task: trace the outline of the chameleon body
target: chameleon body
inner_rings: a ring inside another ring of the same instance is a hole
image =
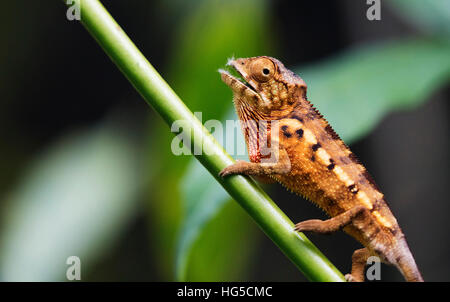
[[[364,281],[364,271],[367,259],[371,256],[378,256],[383,262],[397,266],[407,281],[423,281],[423,280],[396,219],[387,205],[383,195],[367,171],[319,112],[313,107],[306,97],[307,86],[303,80],[285,67],[281,62],[274,58],[263,56],[228,60],[228,65],[233,67],[243,79],[242,81],[224,70],[220,70],[221,78],[233,90],[233,99],[246,141],[250,162],[240,161],[223,169],[219,174],[223,177],[234,174],[254,175],[260,180],[275,180],[290,190],[305,197],[323,209],[331,218],[327,220],[309,220],[297,223],[294,230],[329,233],[342,229],[361,243],[365,247],[355,251],[352,257],[352,273],[345,276],[348,281]],[[265,160],[268,154],[261,151],[261,147],[270,136],[267,146],[273,156],[269,160]]]

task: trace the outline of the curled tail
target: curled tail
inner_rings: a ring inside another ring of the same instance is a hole
[[[399,245],[396,252],[397,255],[395,264],[400,271],[408,282],[422,282],[424,281],[418,268],[408,246],[406,241],[404,237],[399,241]]]

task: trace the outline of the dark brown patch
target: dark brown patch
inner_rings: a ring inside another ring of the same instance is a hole
[[[389,228],[389,230],[393,236],[396,236],[398,234],[399,228],[397,227],[393,227],[395,228]]]
[[[298,137],[298,138],[302,138],[304,133],[304,130],[302,129],[298,129],[297,128],[296,133]]]
[[[311,160],[312,161],[314,162],[315,160],[315,155],[312,155]]]
[[[330,159],[330,164],[327,166],[328,170],[333,170],[335,166],[335,163],[333,159]]]
[[[352,163],[352,161],[349,157],[345,156],[340,156],[339,159],[343,164],[348,164]]]
[[[352,184],[348,186],[349,191],[354,194],[357,194],[358,193],[358,189],[357,189],[355,184]]]
[[[360,163],[359,159],[357,157],[354,153],[351,153],[347,156],[351,159],[350,160],[356,163]]]
[[[300,175],[300,177],[303,181],[304,179],[304,182],[309,182],[311,179],[311,174],[307,172],[308,173],[304,173]]]
[[[294,120],[295,119],[301,122],[302,124],[304,122],[303,118],[296,114],[294,114],[291,116]]]
[[[325,128],[326,132],[335,140],[340,140],[340,137],[339,136],[329,124],[327,124],[327,126]]]
[[[316,195],[317,199],[319,199],[323,197],[324,197],[325,193],[326,192],[322,189],[318,188],[316,191]]]
[[[380,248],[374,248],[375,253],[380,256],[384,254],[382,249]]]
[[[312,148],[312,149],[314,152],[318,150],[321,146],[321,144],[319,143],[317,143],[313,145]]]
[[[284,136],[288,138],[289,138],[293,135],[288,131],[288,127],[287,125],[283,125],[281,128]]]
[[[318,200],[322,199],[323,203],[324,206],[331,207],[335,207],[337,204],[336,200],[333,199],[328,196],[327,196],[325,191],[321,189],[317,189],[315,195],[316,195],[316,199]]]
[[[371,212],[378,211],[379,211],[382,205],[382,201],[381,199],[377,199],[372,205],[372,209],[370,210]]]
[[[335,207],[337,204],[336,200],[333,199],[329,197],[325,197],[324,200],[325,198],[325,204],[326,202],[327,206],[331,208],[331,207]]]

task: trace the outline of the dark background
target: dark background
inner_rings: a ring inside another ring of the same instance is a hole
[[[0,12],[2,43],[0,53],[1,75],[0,88],[0,209],[8,216],[6,198],[20,182],[28,166],[54,142],[61,139],[70,132],[91,127],[114,112],[126,128],[142,141],[152,140],[146,128],[158,127],[162,131],[166,130],[157,114],[146,104],[86,31],[78,22],[68,22],[65,17],[65,8],[61,1],[8,1]],[[448,196],[449,172],[449,86],[436,89],[424,104],[412,110],[394,112],[386,116],[370,134],[352,144],[351,148],[360,158],[383,191],[404,232],[425,280],[434,281],[448,281],[450,243],[448,229],[449,200]],[[382,1],[382,21],[369,22],[364,14],[367,8],[365,1],[270,1],[270,15],[278,37],[277,56],[288,66],[297,66],[322,60],[353,45],[399,38],[409,35],[421,34],[420,30],[403,19]],[[111,248],[96,258],[83,273],[83,281],[174,281],[173,271],[160,264],[159,252],[152,247],[159,243],[151,240],[159,227],[149,222],[148,211],[141,209],[132,216],[118,234]],[[183,17],[183,9],[166,10],[161,1],[111,0],[102,2],[112,15],[158,71],[171,85],[168,69],[171,51],[176,45],[171,38],[180,26],[176,21]],[[236,281],[294,281],[306,280],[272,242],[266,236],[258,235],[257,245],[244,272],[238,276]],[[343,232],[329,236],[307,235],[344,274],[349,271],[352,252],[360,246]],[[314,206],[285,191],[281,186],[270,186],[270,195],[294,222],[312,218],[324,218],[322,212]],[[382,265],[383,280],[403,280],[395,268]],[[159,194],[154,191],[140,196],[157,204]],[[168,152],[170,141],[169,135],[161,147],[161,152]],[[222,66],[213,66],[213,72]],[[181,160],[172,156],[171,161]]]

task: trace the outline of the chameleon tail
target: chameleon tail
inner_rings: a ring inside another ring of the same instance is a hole
[[[399,246],[397,252],[398,256],[395,264],[400,271],[408,282],[422,282],[424,281],[418,268],[408,246],[406,241],[404,237],[399,241]]]

